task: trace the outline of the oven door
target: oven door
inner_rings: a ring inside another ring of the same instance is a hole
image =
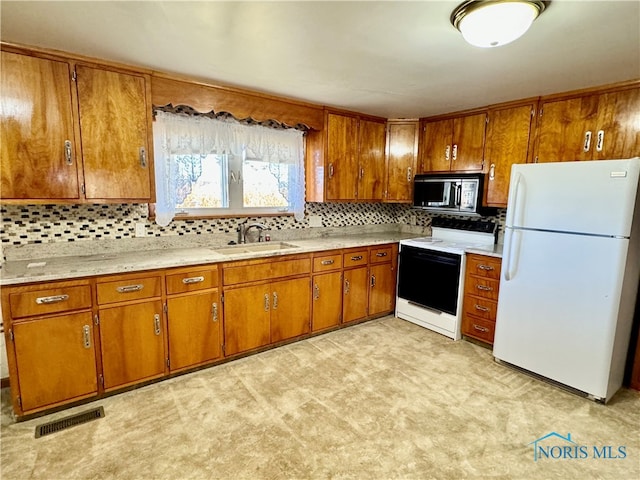
[[[400,252],[398,289],[398,297],[402,298],[416,304],[453,315],[457,315],[457,308],[461,262],[461,256],[457,254],[402,245]]]

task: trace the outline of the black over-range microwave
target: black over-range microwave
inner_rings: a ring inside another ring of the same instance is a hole
[[[443,174],[424,174],[416,175],[414,179],[414,196],[413,207],[440,213],[472,215],[480,215],[484,213],[482,205],[484,174],[466,174],[447,173]]]

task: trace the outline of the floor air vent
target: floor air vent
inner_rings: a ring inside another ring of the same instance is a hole
[[[43,436],[49,435],[65,429],[97,419],[105,417],[103,406],[97,408],[45,424],[37,426],[35,432],[35,438],[39,438]]]

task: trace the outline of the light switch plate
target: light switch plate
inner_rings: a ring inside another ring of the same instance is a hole
[[[141,223],[139,222],[135,224],[135,236],[138,237],[144,237],[146,234],[146,227],[145,223]]]
[[[311,227],[322,227],[322,217],[319,215],[310,215],[308,218],[310,228]]]

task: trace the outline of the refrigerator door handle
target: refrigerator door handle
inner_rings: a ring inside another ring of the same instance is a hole
[[[506,250],[505,255],[506,263],[504,267],[504,275],[505,281],[510,281],[514,278],[517,269],[520,246],[520,240],[521,232],[517,230],[511,230],[511,234],[509,240],[506,245]]]
[[[515,222],[516,214],[519,210],[520,202],[520,192],[522,181],[522,175],[518,172],[515,177],[515,183],[513,187],[513,196],[508,200],[514,200],[509,202],[509,207],[507,211],[506,225],[511,227],[515,226]]]

